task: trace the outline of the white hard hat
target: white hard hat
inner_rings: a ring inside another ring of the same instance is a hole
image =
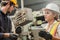
[[[59,8],[57,4],[53,3],[50,3],[44,8],[55,11],[59,13],[60,13],[59,10]]]

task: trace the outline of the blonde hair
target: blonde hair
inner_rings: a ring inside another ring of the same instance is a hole
[[[57,20],[59,19],[59,14],[58,16],[59,13],[55,11],[51,10],[54,15],[55,13],[55,15],[54,19]]]

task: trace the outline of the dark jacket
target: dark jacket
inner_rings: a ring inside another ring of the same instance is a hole
[[[8,38],[3,38],[3,33],[11,33],[11,28],[12,28],[11,24],[11,20],[8,18],[6,14],[4,14],[0,9],[0,40],[11,40]]]

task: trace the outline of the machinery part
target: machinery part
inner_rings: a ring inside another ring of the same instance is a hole
[[[22,38],[20,39],[27,40],[27,36],[29,31],[29,28],[31,24],[30,21],[31,23],[32,18],[31,16],[33,15],[31,13],[33,11],[25,8],[23,10],[19,9],[17,10],[13,17],[11,17],[12,20],[16,29],[15,32],[18,34],[22,33],[21,34]],[[31,12],[30,12],[30,11],[31,11]],[[31,14],[31,15],[30,15],[30,14]],[[31,18],[30,18],[30,17],[31,17]]]
[[[18,34],[20,34],[22,32],[22,28],[20,26],[16,28],[15,32]]]
[[[18,9],[14,15],[14,17],[12,17],[12,20],[15,26],[16,27],[17,27],[26,20],[26,16],[25,18],[26,14],[26,13],[21,10]]]
[[[34,40],[33,37],[34,37],[32,31],[27,37],[28,40]]]
[[[47,40],[52,40],[52,35],[48,32],[44,31],[40,31],[39,34],[39,36],[45,38]]]
[[[37,19],[35,20],[40,20],[45,21],[44,16],[40,16],[35,18]]]
[[[19,26],[19,25],[27,20],[33,20],[33,17],[30,16],[32,16],[31,12],[32,14],[32,9],[28,8],[24,8],[23,10],[19,9],[17,9],[15,13],[11,18],[15,26],[15,27]]]

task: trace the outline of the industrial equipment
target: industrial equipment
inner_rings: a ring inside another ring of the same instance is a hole
[[[27,36],[29,32],[29,28],[32,23],[33,18],[32,13],[32,9],[28,8],[24,8],[23,10],[21,9],[17,9],[16,13],[12,16],[9,17],[12,19],[13,25],[14,23],[16,33],[21,34],[22,38],[22,40],[27,40]]]
[[[19,38],[21,38],[21,40],[39,40],[39,35],[37,34],[41,31],[39,30],[44,30],[44,28],[40,25],[43,24],[44,20],[44,19],[43,15],[41,11],[36,11],[35,13],[31,11],[33,10],[29,8],[24,8],[24,10],[20,9],[17,9],[16,14],[15,12],[14,16],[11,16],[11,18],[15,27],[15,32],[19,34],[21,36]],[[36,36],[35,34],[36,31]],[[36,15],[36,16],[35,17],[35,15]],[[43,19],[42,20],[42,18],[43,18]],[[39,21],[39,22],[38,23],[38,21]],[[34,24],[35,23],[37,24]],[[18,39],[18,40],[19,40],[20,39]]]

